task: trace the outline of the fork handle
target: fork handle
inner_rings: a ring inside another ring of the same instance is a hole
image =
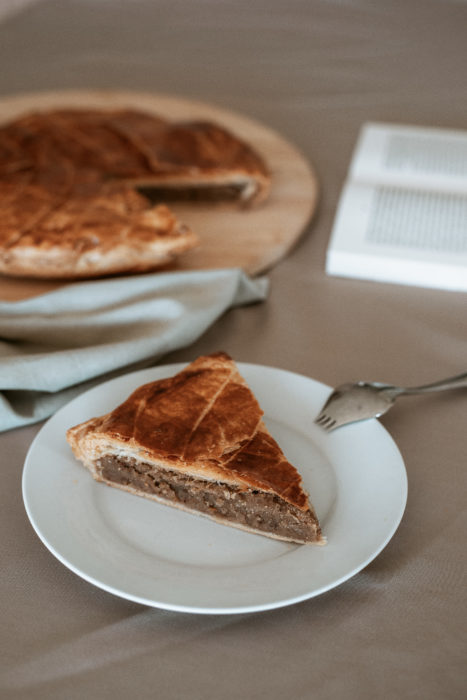
[[[422,386],[406,388],[397,393],[401,394],[416,394],[460,388],[467,387],[467,372],[466,372],[459,375]]]

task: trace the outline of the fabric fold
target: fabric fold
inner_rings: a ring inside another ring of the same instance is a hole
[[[127,371],[154,363],[167,353],[191,344],[229,308],[265,300],[269,282],[265,277],[253,279],[237,268],[204,271],[160,273],[70,284],[58,290],[23,301],[0,303],[0,431],[43,420],[77,394],[99,382]]]

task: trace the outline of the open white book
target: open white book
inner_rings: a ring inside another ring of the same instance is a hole
[[[362,128],[339,204],[327,253],[326,270],[327,274],[467,292],[467,132],[461,131],[368,123]]]

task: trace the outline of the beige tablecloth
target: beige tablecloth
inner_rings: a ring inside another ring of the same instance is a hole
[[[368,378],[403,384],[426,382],[467,370],[467,295],[325,277],[324,256],[338,199],[360,124],[366,119],[465,129],[467,109],[467,3],[445,0],[331,1],[261,0],[254,2],[115,0],[44,0],[7,16],[0,25],[0,93],[69,87],[133,87],[211,101],[263,121],[294,142],[316,167],[323,188],[319,214],[294,251],[270,272],[271,294],[265,303],[228,311],[195,344],[166,356],[165,361],[187,361],[204,352],[225,349],[237,360],[290,369],[334,386],[345,380]],[[290,607],[250,615],[200,616],[151,609],[106,593],[75,575],[48,552],[31,528],[21,501],[21,475],[24,458],[40,424],[0,434],[1,478],[1,698],[76,700],[83,698],[281,699],[352,700],[407,698],[459,700],[466,694],[465,498],[467,394],[460,393],[405,400],[382,420],[405,458],[410,494],[402,524],[384,551],[359,574],[325,594]]]

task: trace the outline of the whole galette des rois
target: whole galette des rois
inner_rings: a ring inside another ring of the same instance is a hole
[[[11,275],[63,279],[94,277],[117,273],[149,271],[160,267],[199,243],[199,237],[169,209],[170,201],[180,199],[232,199],[246,205],[255,205],[267,198],[271,177],[261,157],[246,143],[220,125],[203,121],[172,122],[149,113],[128,109],[112,111],[98,110],[58,109],[24,115],[0,127],[0,272]]]

